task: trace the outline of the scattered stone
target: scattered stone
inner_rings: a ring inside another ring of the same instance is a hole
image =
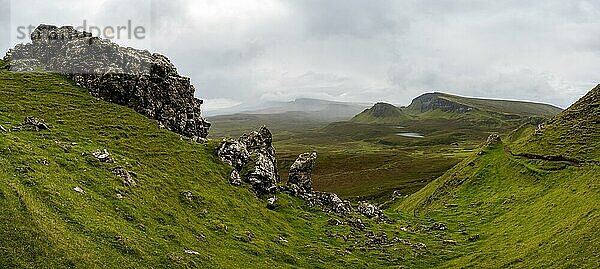
[[[488,147],[496,145],[502,143],[502,141],[499,135],[495,133],[494,133],[490,135],[489,136],[485,142],[483,146],[486,147]]]
[[[352,227],[356,228],[362,231],[363,230],[367,227],[366,226],[359,217],[356,221],[349,221],[348,224]]]
[[[118,193],[117,192],[116,197],[119,199],[123,199],[124,197],[122,194]]]
[[[300,155],[292,165],[289,172],[289,176],[287,184],[290,188],[296,195],[304,193],[310,193],[313,191],[312,186],[312,174],[315,163],[317,156],[316,151],[311,153],[304,153]]]
[[[343,222],[337,219],[329,219],[328,222],[328,224],[332,226],[336,226],[343,225]]]
[[[433,230],[438,230],[443,231],[448,229],[448,228],[445,224],[437,222],[435,223],[431,226],[432,231]]]
[[[480,237],[480,235],[479,234],[475,234],[475,235],[469,237],[468,240],[468,241],[473,242],[478,241]]]
[[[395,190],[392,195],[392,200],[396,200],[395,199],[402,196],[401,192],[397,190]]]
[[[268,199],[267,200],[269,204],[270,205],[274,205],[277,200],[276,196],[274,196]]]
[[[191,250],[187,250],[186,248],[185,252],[186,254],[193,255],[199,255],[200,253],[196,251]]]
[[[359,202],[358,211],[361,214],[365,216],[370,218],[377,217],[382,217],[383,215],[382,211],[378,209],[375,205],[365,202]]]
[[[135,187],[137,184],[135,180],[133,178],[129,171],[128,171],[122,167],[118,167],[113,170],[113,174],[122,179],[124,185],[128,187]]]
[[[76,193],[77,192],[81,194],[85,194],[85,192],[82,188],[78,187],[76,187],[73,189]]]
[[[4,132],[8,132],[6,128],[5,130],[5,127],[1,125],[0,126],[0,131]]]
[[[425,249],[428,247],[423,243],[418,243],[412,246],[413,247],[420,250]]]
[[[240,176],[238,171],[234,169],[231,173],[230,176],[230,184],[236,186],[241,186],[242,183],[241,176]]]
[[[459,244],[454,240],[448,239],[447,240],[443,240],[442,243],[444,245],[455,245]]]
[[[100,149],[98,149],[92,153],[92,156],[96,158],[101,162],[107,163],[111,162],[110,155],[106,149],[103,150],[105,151],[101,151]]]
[[[33,117],[26,117],[21,125],[21,127],[29,127],[36,131],[45,130],[51,129],[50,128],[44,121],[44,120]]]

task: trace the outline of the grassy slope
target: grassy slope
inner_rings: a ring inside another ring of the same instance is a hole
[[[469,254],[448,262],[443,266],[452,268],[466,266],[489,267],[540,267],[579,268],[583,267],[596,268],[600,265],[600,243],[597,239],[600,235],[600,215],[598,203],[600,199],[600,167],[590,164],[577,167],[562,163],[530,160],[511,156],[504,151],[505,144],[483,150],[481,156],[470,157],[424,188],[395,206],[401,212],[412,212],[417,215],[449,220],[451,227],[459,227],[471,233],[480,233],[481,239],[474,244],[468,247]]]
[[[511,146],[511,150],[516,153],[526,153],[549,156],[561,156],[581,162],[600,162],[600,117],[600,84],[564,112],[558,115],[546,123],[537,133],[533,127],[526,130],[527,134],[523,136]]]
[[[214,142],[205,145],[186,142],[177,135],[158,128],[157,124],[124,107],[96,100],[61,76],[38,74],[15,74],[0,69],[0,124],[9,129],[18,125],[27,116],[38,116],[55,127],[49,131],[0,132],[0,268],[45,267],[86,268],[99,266],[111,268],[224,268],[256,267],[353,268],[394,266],[429,267],[459,255],[459,247],[441,245],[441,238],[458,236],[455,232],[403,231],[397,227],[419,227],[423,222],[407,216],[395,214],[395,223],[375,225],[372,221],[363,219],[368,226],[364,233],[345,225],[333,226],[327,225],[329,218],[339,218],[345,222],[357,216],[343,217],[325,214],[315,209],[306,209],[301,201],[280,194],[276,210],[267,210],[265,198],[259,199],[247,188],[232,187],[227,182],[229,168],[216,159]],[[427,250],[417,250],[399,243],[381,247],[366,246],[366,231],[386,234],[389,238],[398,237],[428,244]],[[138,186],[129,188],[110,172],[115,166],[122,166],[135,173]],[[100,163],[89,154],[97,149],[108,149],[116,163]],[[190,201],[182,197],[184,191],[191,191],[195,198]],[[74,192],[75,186],[85,190],[85,194]],[[185,250],[198,251],[199,255],[186,254]],[[429,225],[433,220],[425,219],[423,223]]]

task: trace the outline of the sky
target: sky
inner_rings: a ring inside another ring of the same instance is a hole
[[[268,101],[288,101],[298,98],[310,98],[367,103],[383,101],[405,106],[421,93],[437,91],[476,97],[537,101],[567,107],[600,82],[600,1],[572,0],[517,1],[417,0],[203,0],[104,0],[86,1],[0,0],[1,51],[25,41],[17,38],[17,27],[32,24],[81,25],[83,21],[101,27],[123,25],[129,21],[148,30],[148,35],[144,40],[120,39],[114,41],[122,45],[131,46],[161,53],[169,57],[182,75],[189,76],[196,88],[196,96],[205,100],[205,110],[211,110],[242,104],[250,105]]]

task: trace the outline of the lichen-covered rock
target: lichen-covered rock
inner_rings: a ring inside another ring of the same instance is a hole
[[[59,27],[47,25],[39,25],[31,35],[32,43],[17,45],[4,56],[10,70],[18,72],[28,72],[40,69],[65,75],[80,86],[85,88],[94,96],[106,101],[115,103],[132,108],[139,113],[157,121],[168,130],[190,137],[206,138],[210,125],[201,115],[202,100],[194,98],[195,89],[188,78],[180,76],[172,63],[165,56],[131,48],[124,48],[108,40],[95,37],[86,32],[80,32],[71,26]]]
[[[136,182],[129,171],[122,167],[118,167],[114,169],[113,170],[113,174],[122,179],[124,185],[128,187],[134,187],[138,184]]]
[[[380,219],[383,215],[383,212],[376,206],[372,204],[365,202],[360,202],[357,209],[359,213],[367,217],[371,218],[376,217],[380,217]]]
[[[238,171],[234,169],[231,173],[230,176],[230,184],[236,186],[241,186],[242,183],[241,176],[240,176]]]
[[[217,153],[221,160],[230,165],[234,167],[236,170],[241,171],[243,167],[247,164],[250,158],[250,154],[245,144],[236,140],[237,141],[224,141],[220,146]]]
[[[51,127],[47,125],[44,120],[33,117],[26,117],[21,125],[21,127],[29,127],[36,131],[45,130],[51,129],[49,128]]]
[[[224,141],[219,148],[217,152],[218,156],[225,162],[233,166],[236,171],[243,181],[252,185],[254,190],[259,194],[275,193],[277,190],[277,184],[279,181],[279,176],[277,170],[277,162],[275,158],[275,151],[272,145],[272,133],[264,126],[258,131],[254,131],[243,135],[238,139],[234,141]],[[234,176],[234,172],[232,172],[232,182]]]
[[[302,193],[309,193],[313,191],[312,186],[312,174],[315,163],[317,156],[317,152],[311,153],[305,153],[300,155],[292,165],[289,172],[289,176],[287,184],[293,192],[297,194]]]
[[[494,133],[490,135],[489,135],[486,141],[485,141],[483,146],[486,147],[493,146],[501,143],[502,141],[499,135],[495,133]]]

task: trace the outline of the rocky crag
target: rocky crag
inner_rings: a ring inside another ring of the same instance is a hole
[[[18,45],[9,51],[3,59],[8,62],[8,67],[11,71],[20,72],[42,71],[63,74],[80,86],[89,90],[90,94],[103,100],[129,107],[141,114],[158,121],[164,128],[188,137],[205,139],[211,124],[202,117],[201,108],[202,100],[194,98],[195,90],[189,78],[180,76],[175,67],[166,56],[146,51],[122,47],[108,40],[94,37],[90,33],[78,31],[70,26],[59,27],[47,25],[39,25],[31,35],[31,43]]]
[[[346,214],[354,212],[370,217],[384,218],[383,212],[374,205],[364,202],[359,203],[359,207],[355,211],[349,201],[343,200],[334,193],[321,192],[313,190],[312,183],[312,174],[317,156],[316,152],[300,154],[291,167],[288,180],[285,186],[278,185],[279,181],[275,151],[272,144],[272,134],[264,125],[259,131],[255,131],[242,135],[238,140],[227,140],[223,141],[217,153],[223,161],[229,164],[234,168],[231,173],[230,184],[238,186],[245,182],[250,184],[258,195],[275,195],[282,192],[298,197],[306,201],[310,207],[320,207],[326,211],[332,211],[339,214]],[[270,198],[269,203],[273,204],[277,198]]]

